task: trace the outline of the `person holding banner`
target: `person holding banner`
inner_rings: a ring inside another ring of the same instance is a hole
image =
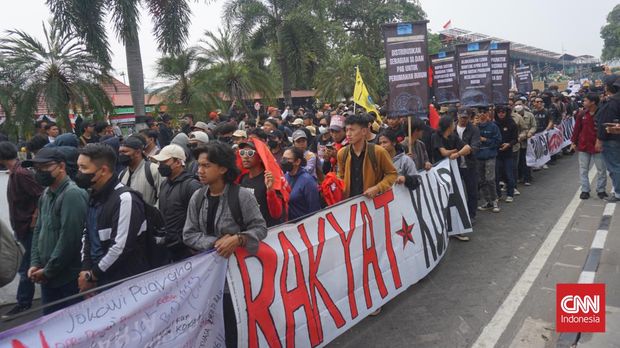
[[[396,180],[397,176],[397,172],[387,151],[381,147],[373,144],[366,141],[369,130],[368,114],[359,114],[347,117],[345,122],[346,126],[346,137],[349,144],[338,152],[337,158],[338,164],[338,177],[345,181],[345,197],[352,197],[363,194],[371,199],[377,195],[390,189]]]
[[[183,241],[189,247],[197,251],[203,251],[213,249],[222,257],[229,258],[239,248],[243,248],[249,253],[253,255],[257,253],[260,241],[267,236],[267,227],[254,194],[248,189],[239,186],[234,183],[239,174],[234,150],[226,144],[219,142],[213,142],[197,148],[195,152],[198,163],[198,174],[200,182],[205,186],[192,195],[189,205],[183,233]],[[224,307],[224,320],[226,339],[226,347],[237,347],[237,324],[233,304],[227,284],[223,299]]]
[[[464,161],[460,161],[459,166],[460,175],[464,182],[467,198],[468,209],[471,221],[474,223],[476,215],[478,198],[478,184],[477,161],[475,155],[480,147],[480,130],[469,121],[475,114],[475,109],[461,109],[458,113],[458,122],[455,131],[461,140],[471,148],[471,153],[466,156]]]
[[[590,196],[590,181],[588,176],[588,172],[592,161],[597,169],[597,180],[596,191],[599,198],[602,199],[608,196],[606,192],[607,178],[607,169],[602,154],[595,149],[596,139],[596,133],[595,116],[600,99],[596,93],[589,93],[583,100],[584,109],[577,114],[571,140],[571,150],[577,150],[578,154],[580,178],[581,182],[581,190],[580,199],[588,199]]]
[[[287,181],[291,189],[288,208],[288,216],[289,220],[294,220],[313,213],[321,209],[320,196],[316,180],[305,170],[306,160],[303,150],[297,147],[289,147],[284,153],[280,164],[285,175]]]

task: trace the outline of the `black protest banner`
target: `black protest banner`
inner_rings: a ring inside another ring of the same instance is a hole
[[[433,82],[432,86],[434,95],[438,104],[447,104],[460,102],[459,101],[458,80],[455,56],[455,52],[439,52],[439,53],[431,56],[431,64],[433,72]]]
[[[526,65],[515,67],[515,78],[517,89],[519,93],[527,93],[533,91],[533,86],[531,70],[530,66]]]
[[[383,31],[389,89],[388,115],[408,116],[413,115],[427,119],[429,102],[428,71],[429,65],[427,47],[427,21],[419,21],[417,22],[383,24]]]
[[[457,63],[459,74],[459,88],[461,105],[465,107],[474,107],[487,106],[491,104],[493,100],[492,95],[492,90],[491,67],[489,49],[490,45],[490,41],[481,41],[472,43],[457,45]]]
[[[492,86],[493,98],[493,104],[498,105],[503,105],[508,104],[508,100],[510,85],[510,71],[509,67],[510,63],[510,42],[492,42],[490,45]]]

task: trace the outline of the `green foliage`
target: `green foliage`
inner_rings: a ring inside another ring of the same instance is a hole
[[[380,73],[377,68],[368,57],[360,55],[354,55],[348,52],[343,53],[332,57],[322,65],[316,77],[316,83],[317,97],[325,101],[338,102],[352,97],[355,84],[355,67],[358,66],[371,96],[377,96],[372,92],[378,89]]]
[[[601,30],[601,37],[604,41],[604,47],[602,53],[602,60],[607,61],[607,60],[620,59],[620,5],[616,5],[608,15],[607,18],[607,23]]]
[[[113,110],[112,104],[100,83],[109,78],[95,57],[90,54],[87,49],[70,35],[62,32],[58,26],[51,24],[49,30],[44,24],[45,45],[25,32],[17,30],[8,31],[6,36],[0,39],[0,56],[2,60],[2,91],[1,104],[8,115],[13,114],[24,120],[30,118],[36,109],[40,99],[44,100],[49,110],[57,115],[66,128],[69,124],[68,114],[70,109],[84,114],[93,113],[100,116]]]

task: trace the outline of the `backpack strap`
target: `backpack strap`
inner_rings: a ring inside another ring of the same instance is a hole
[[[377,161],[376,157],[375,148],[376,145],[373,143],[369,142],[368,145],[368,158],[369,158],[373,168],[373,171],[376,167],[377,169]]]
[[[240,186],[236,184],[231,184],[229,187],[227,197],[229,209],[234,220],[236,224],[240,227],[243,232],[247,227],[244,222],[243,218],[243,214],[241,209],[239,196],[240,190]]]
[[[158,191],[155,185],[154,179],[150,166],[150,162],[145,159],[145,176],[147,181],[152,188],[155,193],[155,199],[157,202],[158,196]]]
[[[240,202],[239,198],[240,186],[236,184],[230,184],[227,195],[228,206],[234,221],[240,227],[242,231],[247,229],[246,228],[243,218],[243,214],[241,210]],[[204,197],[208,189],[207,187],[202,187],[199,191],[199,196],[196,202],[196,210],[198,215],[204,204]]]

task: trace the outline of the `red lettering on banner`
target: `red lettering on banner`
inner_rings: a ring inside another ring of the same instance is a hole
[[[347,287],[351,316],[353,319],[357,317],[358,313],[354,290],[354,277],[351,260],[350,246],[352,239],[352,235],[355,230],[356,223],[357,205],[355,204],[350,207],[350,225],[348,234],[347,235],[338,223],[331,212],[326,215],[327,220],[339,235],[344,249],[344,258],[347,277]]]
[[[313,247],[307,235],[304,224],[298,226],[298,230],[303,241],[306,246],[308,254],[309,272],[308,282],[310,287],[310,294],[313,307],[313,313],[318,323],[319,342],[323,342],[323,336],[322,325],[318,306],[316,293],[318,292],[337,328],[344,326],[346,322],[341,313],[335,304],[324,286],[318,278],[317,273],[321,260],[325,239],[325,218],[318,218],[318,244],[315,257]]]
[[[244,296],[246,301],[248,333],[248,341],[247,345],[250,347],[258,347],[258,334],[257,327],[258,325],[265,336],[269,347],[281,347],[280,340],[275,325],[274,320],[269,310],[275,298],[275,290],[273,283],[275,277],[277,262],[277,254],[268,244],[260,242],[258,250],[257,256],[263,267],[262,275],[261,288],[255,298],[253,297],[250,276],[245,261],[247,258],[252,257],[242,248],[237,248],[236,255],[238,261],[240,273],[244,286]]]
[[[400,276],[398,265],[392,242],[391,228],[391,224],[388,204],[394,200],[394,194],[391,189],[383,194],[378,196],[373,199],[375,209],[383,208],[384,213],[384,217],[386,246],[386,252],[387,252],[394,283],[397,290],[402,286],[402,282]]]
[[[39,331],[39,336],[40,340],[41,348],[49,348],[49,344],[48,344],[44,335],[42,331]],[[11,342],[12,348],[27,348],[22,342],[16,339],[13,339]]]
[[[372,307],[372,299],[370,294],[369,281],[368,266],[372,264],[374,274],[381,297],[384,298],[387,296],[387,290],[379,267],[377,254],[375,245],[373,221],[365,202],[360,203],[363,224],[362,246],[363,252],[363,284],[367,309]],[[368,231],[370,232],[370,247],[367,247],[367,245]]]
[[[280,281],[280,290],[285,314],[286,330],[286,347],[295,347],[295,319],[294,314],[296,310],[302,307],[305,314],[309,337],[311,346],[317,346],[321,342],[319,338],[319,325],[317,325],[317,317],[313,316],[313,311],[305,281],[303,267],[299,253],[283,232],[279,232],[278,236],[283,252],[283,266]],[[289,260],[289,250],[293,256],[296,287],[289,291],[287,287]]]

